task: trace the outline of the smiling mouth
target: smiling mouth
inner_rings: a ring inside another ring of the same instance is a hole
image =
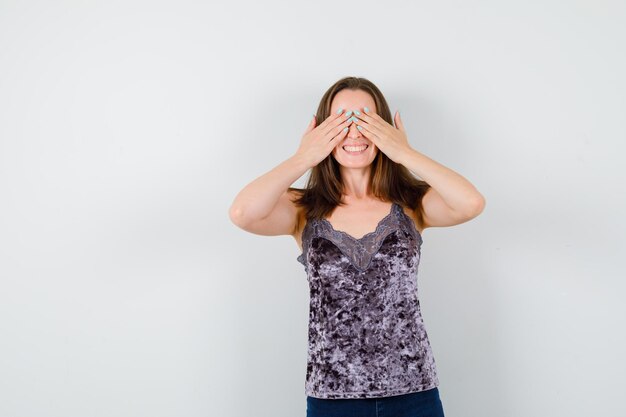
[[[366,150],[368,149],[369,145],[350,146],[346,145],[341,148],[347,153],[351,155],[357,155],[362,153]]]

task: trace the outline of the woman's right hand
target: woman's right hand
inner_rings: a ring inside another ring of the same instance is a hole
[[[302,137],[300,144],[296,154],[304,158],[307,162],[309,167],[315,166],[327,157],[337,145],[346,135],[352,122],[352,117],[348,118],[345,117],[345,111],[343,110],[338,114],[332,114],[322,123],[315,128],[316,116],[313,117]]]

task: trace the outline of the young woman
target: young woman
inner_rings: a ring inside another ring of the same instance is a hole
[[[246,186],[236,197],[230,209],[230,219],[240,228],[259,235],[292,235],[302,252],[296,259],[304,265],[310,288],[308,358],[305,385],[307,417],[360,416],[443,416],[436,365],[420,310],[417,287],[417,272],[420,259],[423,230],[428,227],[450,226],[466,222],[480,214],[485,205],[485,199],[467,179],[410,147],[399,112],[392,121],[386,100],[378,88],[366,78],[346,77],[332,85],[321,99],[317,112],[309,124],[294,155]],[[311,172],[306,188],[298,189],[290,186],[310,168]]]

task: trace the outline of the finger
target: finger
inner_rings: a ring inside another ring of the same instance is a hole
[[[334,136],[336,134],[335,131],[336,128],[340,127],[343,129],[346,125],[346,123],[350,124],[352,117],[352,112],[346,112],[342,111],[337,118],[330,122],[326,128],[326,134],[330,133]]]
[[[357,123],[357,128],[362,135],[366,138],[377,144],[378,138],[377,133],[370,124],[366,123]]]
[[[381,116],[376,113],[369,110],[367,111],[359,112],[361,114],[356,114],[357,117],[369,123],[375,125],[377,125],[382,124],[380,125],[388,124]]]
[[[316,121],[316,117],[314,114],[313,116],[306,128],[304,134],[306,134],[311,131],[315,128]]]
[[[369,109],[366,111],[364,108],[363,111],[354,114],[358,117],[361,118],[363,118],[365,120],[374,120],[377,116],[380,117],[377,113],[374,112]]]
[[[330,135],[331,138],[335,138],[339,133],[345,131],[346,134],[352,121],[351,117],[350,117],[331,129],[327,132],[327,135]]]
[[[338,134],[333,137],[329,143],[332,147],[334,147],[345,138],[345,137],[350,129],[346,126],[338,132]]]
[[[359,120],[357,123],[357,129],[358,129],[363,133],[363,130],[368,130],[367,131],[371,133],[369,134],[374,134],[378,136],[382,136],[384,133],[384,129],[387,127],[382,126],[381,128],[380,124],[375,121],[373,121],[373,123],[363,120]],[[362,130],[358,128],[360,127],[364,128]]]
[[[344,114],[344,110],[342,108],[340,113],[336,112],[328,116],[323,123],[319,124],[322,131],[327,132],[329,128],[331,128],[339,123],[343,120],[342,118]]]
[[[338,133],[338,134],[333,137],[332,138],[328,143],[328,148],[329,152],[339,144],[346,136],[349,130],[345,129],[341,129]]]
[[[399,111],[397,111],[396,114],[395,123],[397,128],[402,131],[404,132],[405,130]]]
[[[381,134],[388,123],[378,115],[375,113],[370,111],[366,113],[364,112],[359,112],[359,114],[354,114],[357,118],[364,122],[363,124],[368,124],[370,131],[376,130]],[[359,122],[356,123],[359,124]]]

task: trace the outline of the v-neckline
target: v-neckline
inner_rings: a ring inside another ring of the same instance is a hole
[[[356,242],[362,242],[370,236],[378,234],[382,228],[387,219],[391,217],[394,213],[394,210],[396,203],[392,202],[389,213],[385,216],[378,222],[374,231],[369,232],[365,234],[361,237],[357,238],[344,231],[335,229],[335,228],[326,218],[322,218],[321,221],[327,224],[332,231],[336,233],[343,235],[352,240]]]

